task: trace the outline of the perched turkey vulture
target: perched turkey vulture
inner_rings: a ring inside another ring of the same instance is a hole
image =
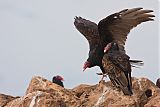
[[[52,82],[63,87],[64,87],[62,80],[63,81],[64,80],[61,76],[57,75],[58,76],[54,76],[52,80]]]
[[[85,19],[81,17],[75,17],[75,19],[74,24],[78,31],[85,36],[86,39],[88,40],[90,49],[89,52],[89,56],[87,60],[84,64],[84,65],[83,69],[90,68],[94,66],[99,66],[103,73],[105,72],[102,65],[102,60],[104,53],[103,51],[105,46],[109,43],[111,42],[115,42],[118,44],[119,48],[119,50],[125,53],[124,45],[127,38],[127,36],[131,29],[135,27],[142,22],[150,21],[154,20],[151,18],[155,16],[149,13],[154,11],[150,10],[145,10],[142,8],[133,8],[131,9],[125,9],[119,12],[113,14],[103,19],[97,24],[91,21]],[[143,61],[134,60],[130,60],[131,65],[132,64],[140,63]]]
[[[117,43],[112,42],[112,43],[107,44],[107,45],[104,50],[105,52],[105,53],[102,60],[102,64],[106,74],[108,75],[113,85],[116,86],[116,87],[121,89],[125,95],[132,95],[132,90],[131,73],[131,65],[129,59],[130,57],[123,52],[121,51],[119,51],[119,47],[118,47]]]

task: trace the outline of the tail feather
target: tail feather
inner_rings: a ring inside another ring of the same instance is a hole
[[[136,62],[134,63],[140,62],[144,62],[140,60],[128,60],[131,62]]]
[[[138,67],[134,65],[132,65],[130,66],[136,68],[140,68],[142,67]]]
[[[121,72],[120,75],[115,78],[115,81],[119,86],[125,95],[130,95],[130,97],[133,93],[132,92],[132,88],[131,77],[131,73],[125,72]]]
[[[132,91],[130,90],[128,85],[123,84],[122,81],[117,78],[116,80],[115,78],[115,81],[118,85],[119,83],[119,86],[124,94],[125,95],[130,95],[131,96],[132,95]]]
[[[139,60],[129,60],[132,67],[139,68],[142,66],[144,66],[144,65],[143,61]]]
[[[125,74],[127,78],[128,82],[128,86],[127,86],[129,91],[130,91],[131,94],[133,94],[132,89],[132,82],[131,78],[132,80],[131,76],[131,72]]]

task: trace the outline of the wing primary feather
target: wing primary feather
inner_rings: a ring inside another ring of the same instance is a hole
[[[154,11],[152,10],[139,10],[141,11],[137,11],[135,14],[135,16],[141,14],[150,13]]]
[[[112,14],[105,18],[101,20],[98,24],[98,28],[100,36],[104,41],[104,45],[109,42],[117,42],[122,52],[123,51],[125,54],[124,46],[127,39],[127,35],[129,34],[130,30],[131,30],[139,24],[143,23],[144,22],[151,21],[155,20],[152,18],[156,16],[150,13],[154,11],[152,10],[146,10],[140,7],[138,8],[126,9],[122,10],[119,12]],[[108,39],[111,38],[110,40]]]
[[[125,9],[119,12],[117,13],[122,13],[127,11],[129,9]]]
[[[123,14],[126,15],[136,11],[143,9],[144,8],[132,8],[134,9],[129,9]]]

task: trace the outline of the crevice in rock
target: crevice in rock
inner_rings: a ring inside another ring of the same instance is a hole
[[[145,94],[148,98],[152,96],[152,90],[151,89],[147,89],[145,92]]]
[[[76,93],[76,95],[79,99],[81,96],[84,92],[80,92],[82,93]]]

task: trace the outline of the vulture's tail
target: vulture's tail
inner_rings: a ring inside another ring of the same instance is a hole
[[[139,60],[129,60],[132,67],[139,68],[144,65],[143,61]]]

